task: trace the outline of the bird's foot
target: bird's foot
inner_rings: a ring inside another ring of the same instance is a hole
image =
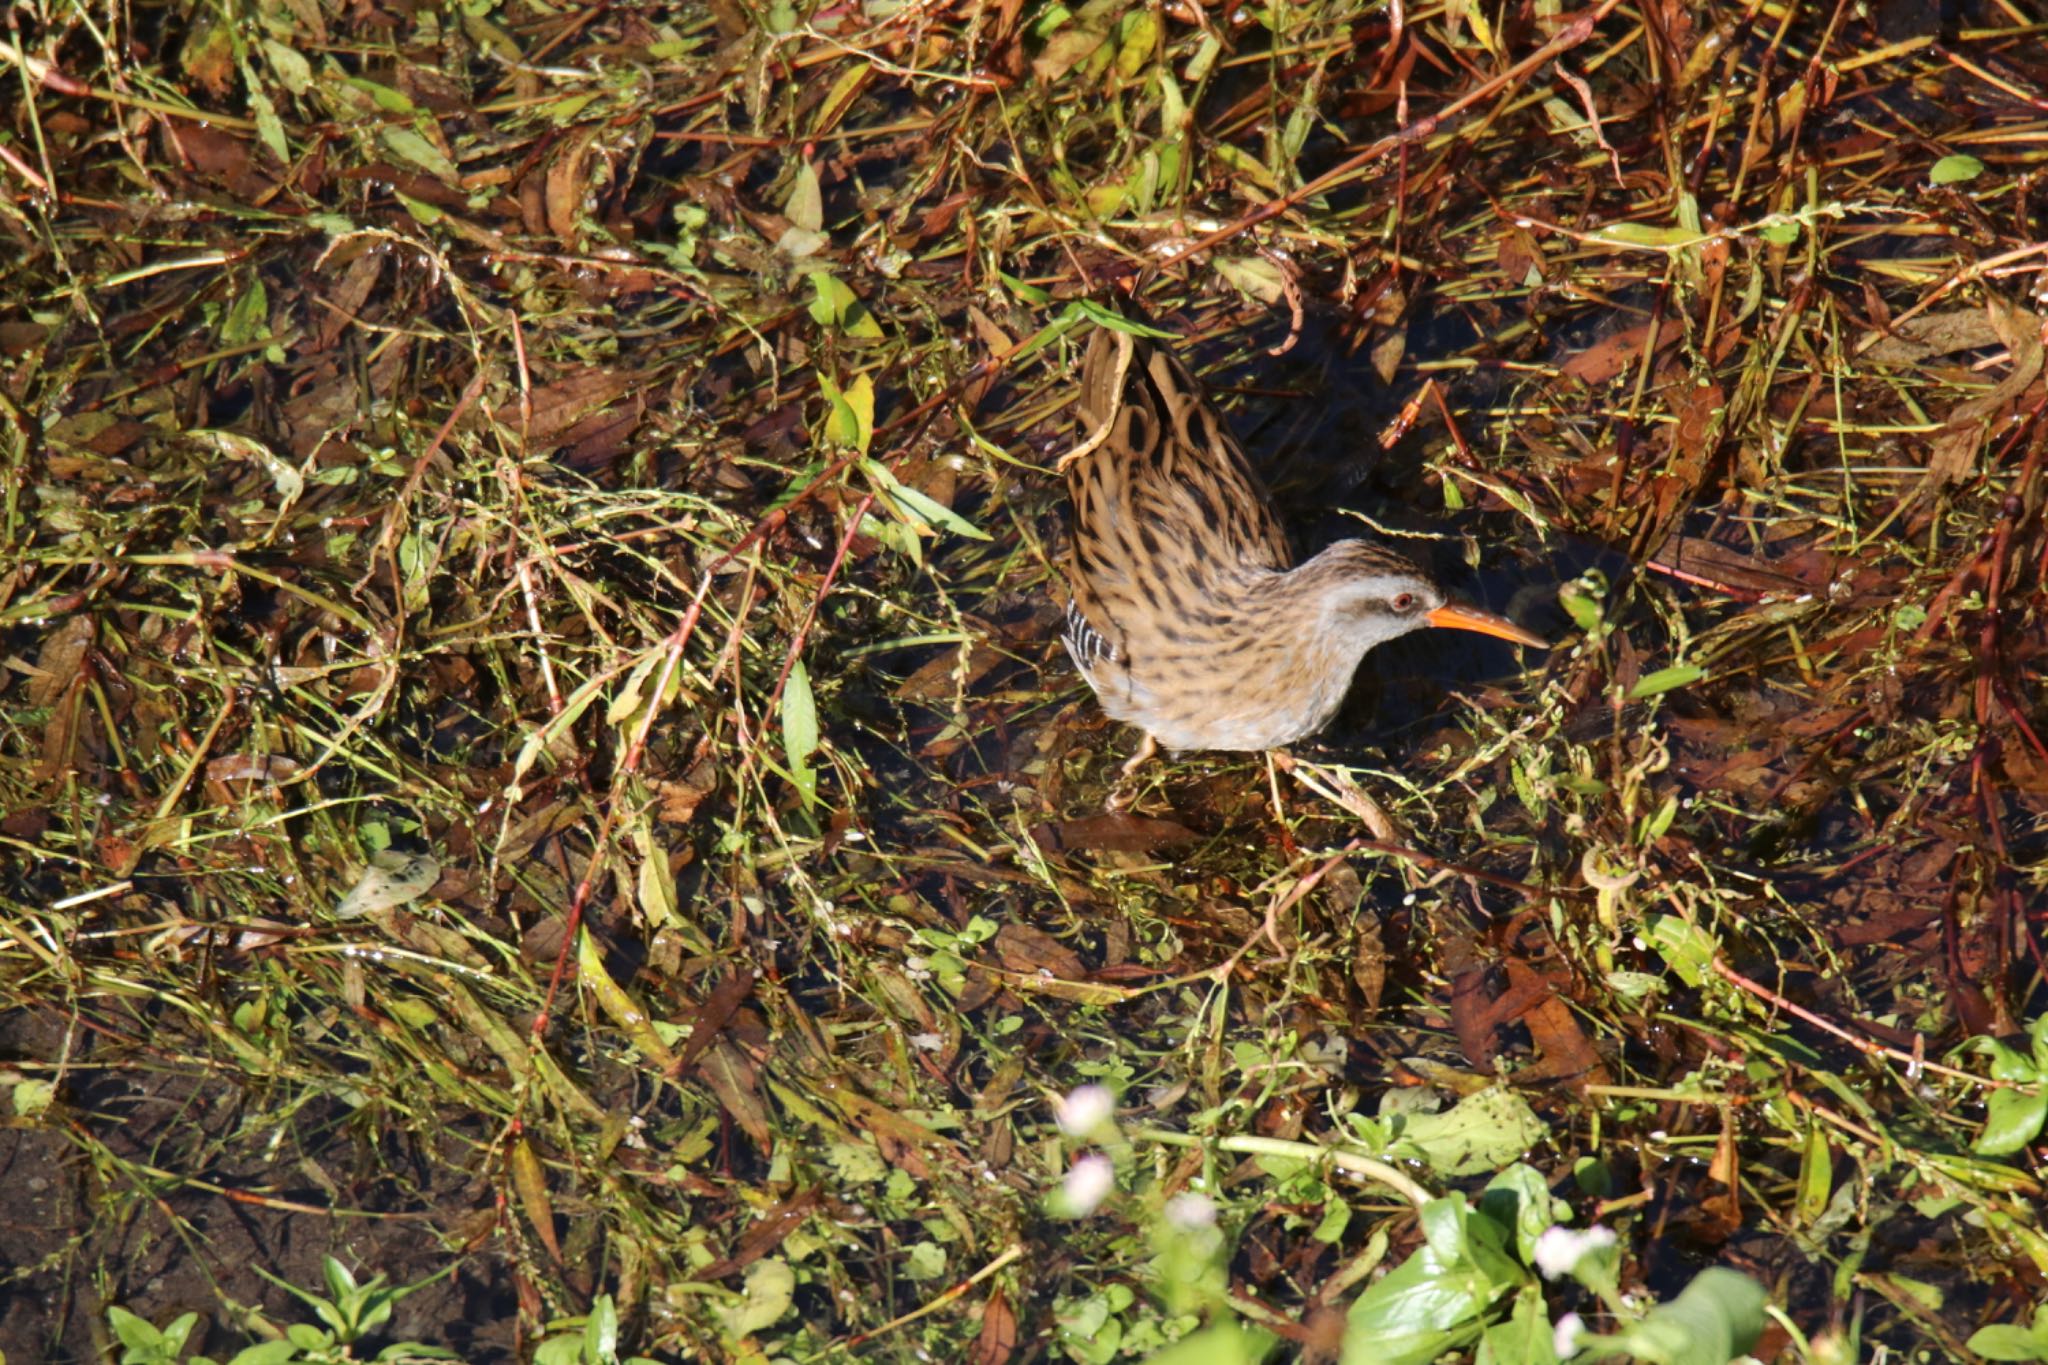
[[[1136,779],[1138,771],[1158,753],[1157,740],[1147,732],[1136,752],[1121,766],[1119,778],[1104,801],[1104,809],[1111,813],[1120,813],[1129,809],[1134,803],[1138,794]]]

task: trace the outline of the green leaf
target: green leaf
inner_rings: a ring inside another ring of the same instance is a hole
[[[2020,1151],[2033,1141],[2048,1122],[2048,1091],[2029,1094],[2021,1091],[2008,1089],[1993,1092],[1988,1102],[1985,1128],[1971,1147],[1974,1153],[1984,1156],[2004,1156]]]
[[[619,1332],[618,1316],[613,1299],[609,1294],[600,1294],[594,1301],[586,1323],[585,1344],[591,1359],[597,1361],[608,1361],[616,1356]]]
[[[1713,936],[1678,915],[1655,915],[1648,921],[1646,939],[1687,986],[1696,988],[1705,980],[1718,949],[1718,942]]]
[[[249,76],[249,104],[256,123],[259,138],[280,162],[290,163],[290,152],[284,127],[273,102],[268,95],[256,82],[245,66],[245,71]]]
[[[1247,1326],[1235,1320],[1223,1322],[1191,1334],[1175,1344],[1155,1353],[1148,1358],[1147,1365],[1257,1365],[1267,1359],[1278,1341],[1274,1335],[1262,1329]]]
[[[1698,665],[1675,665],[1654,671],[1641,677],[1629,693],[1629,700],[1639,700],[1691,685],[1708,677],[1708,670]]]
[[[1644,1319],[1610,1335],[1580,1337],[1581,1345],[1610,1353],[1626,1353],[1652,1365],[1723,1365],[1748,1352],[1760,1336],[1764,1323],[1765,1291],[1755,1280],[1732,1270],[1716,1267],[1701,1272],[1674,1301],[1653,1309]]]
[[[1509,1320],[1490,1326],[1486,1331],[1481,1358],[1490,1358],[1494,1365],[1559,1365],[1555,1347],[1556,1333],[1545,1306],[1540,1286],[1532,1284],[1524,1287],[1517,1296]]]
[[[1512,1091],[1498,1085],[1462,1098],[1452,1109],[1440,1114],[1408,1114],[1400,1133],[1401,1145],[1418,1148],[1434,1172],[1450,1176],[1472,1175],[1497,1170],[1519,1158],[1548,1135],[1548,1128],[1524,1099]]]
[[[814,233],[821,232],[823,228],[823,208],[821,186],[815,169],[807,159],[799,165],[790,194],[784,205],[784,214],[793,225]]]
[[[1967,182],[1976,178],[1983,173],[1985,166],[1978,158],[1965,154],[1957,154],[1940,158],[1930,170],[1930,183],[1936,186]]]
[[[1980,1329],[1969,1338],[1966,1345],[1969,1350],[1986,1359],[1997,1361],[2048,1361],[2048,1310],[2037,1312],[2031,1329],[2012,1324],[1993,1324]]]
[[[1826,1211],[1832,1192],[1832,1154],[1823,1126],[1817,1123],[1810,1126],[1800,1169],[1795,1206],[1803,1224],[1810,1224]]]
[[[845,401],[854,419],[854,438],[849,444],[864,455],[869,449],[874,432],[875,402],[874,386],[870,377],[862,372],[845,391]]]
[[[1568,1206],[1552,1198],[1543,1174],[1525,1163],[1516,1162],[1499,1172],[1481,1192],[1478,1208],[1481,1214],[1512,1233],[1518,1255],[1525,1264],[1532,1260],[1536,1241],[1546,1229],[1567,1213]]]
[[[386,113],[408,116],[418,112],[417,107],[410,98],[392,87],[358,76],[343,76],[342,83],[369,96],[378,108]]]
[[[821,371],[817,376],[821,391],[831,405],[825,432],[826,439],[834,445],[855,450],[864,455],[873,439],[875,399],[872,382],[866,374],[859,375],[843,390]]]
[[[938,528],[976,540],[989,541],[990,535],[952,510],[921,491],[901,483],[885,465],[873,460],[864,460],[861,467],[883,492],[886,497],[904,513],[922,524],[922,529]]]
[[[10,1106],[14,1114],[22,1118],[35,1119],[47,1112],[54,1100],[56,1087],[52,1081],[24,1079],[13,1085],[10,1095]]]
[[[230,1359],[227,1365],[285,1365],[296,1358],[299,1347],[288,1338],[255,1344],[245,1349]]]
[[[814,270],[808,275],[816,297],[809,307],[810,314],[819,325],[834,327],[850,338],[879,339],[884,336],[878,323],[859,298],[849,287],[826,271]]]
[[[1485,1218],[1468,1214],[1462,1195],[1453,1195],[1427,1204],[1420,1215],[1428,1241],[1405,1262],[1363,1291],[1348,1313],[1342,1356],[1343,1365],[1426,1365],[1441,1355],[1478,1339],[1482,1313],[1504,1292],[1528,1279],[1495,1250],[1489,1254],[1473,1234],[1485,1228],[1484,1237],[1505,1237],[1504,1231]]]
[[[572,1334],[563,1334],[546,1339],[535,1348],[532,1359],[534,1365],[583,1365],[585,1358],[582,1337]]]
[[[162,1350],[162,1336],[152,1324],[121,1306],[110,1306],[108,1310],[109,1323],[118,1339],[131,1352],[140,1353]]]
[[[817,798],[817,775],[808,762],[819,746],[820,734],[815,698],[804,662],[800,658],[792,666],[782,698],[781,713],[784,748],[793,781],[806,807],[814,806]]]
[[[1022,302],[1034,305],[1043,305],[1051,302],[1051,294],[1047,290],[1027,283],[1005,272],[998,271],[998,275],[1004,286]]]
[[[1567,584],[1560,592],[1559,601],[1577,627],[1586,634],[1597,635],[1601,629],[1603,611],[1599,598],[1586,591],[1577,584]]]
[[[237,346],[269,336],[267,291],[260,278],[256,278],[235,297],[220,328],[220,338],[225,345]]]
[[[269,70],[293,96],[303,96],[312,88],[313,74],[309,61],[295,49],[273,39],[260,39],[259,45]]]
[[[796,1275],[787,1263],[777,1258],[765,1258],[748,1267],[742,1299],[738,1304],[719,1310],[727,1330],[735,1340],[773,1325],[790,1309],[796,1284]]]
[[[2038,1069],[2029,1057],[2018,1052],[2001,1041],[1993,1038],[1981,1038],[1974,1041],[1973,1049],[1992,1058],[1990,1076],[1996,1080],[2027,1083],[2040,1079]]]
[[[1705,239],[1699,231],[1682,227],[1658,227],[1646,224],[1616,223],[1588,234],[1588,241],[1622,246],[1666,250],[1696,244]]]
[[[431,141],[416,131],[403,127],[387,127],[382,132],[382,140],[393,154],[445,182],[452,184],[460,180],[460,173],[445,153]]]

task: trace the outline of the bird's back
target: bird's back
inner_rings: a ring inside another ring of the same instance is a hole
[[[1262,747],[1221,742],[1214,734],[1177,734],[1176,713],[1197,702],[1215,712],[1218,689],[1263,676],[1281,665],[1271,624],[1256,619],[1257,587],[1293,566],[1286,537],[1241,447],[1173,354],[1142,339],[1104,329],[1093,336],[1084,362],[1080,408],[1085,437],[1065,462],[1073,511],[1067,646],[1111,715],[1146,727],[1174,747]]]

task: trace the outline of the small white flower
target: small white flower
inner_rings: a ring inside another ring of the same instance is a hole
[[[1614,1246],[1618,1239],[1611,1229],[1596,1225],[1582,1232],[1559,1225],[1553,1225],[1539,1236],[1534,1249],[1535,1264],[1545,1278],[1555,1280],[1571,1274],[1585,1255]]]
[[[1115,1098],[1108,1088],[1099,1084],[1085,1084],[1055,1102],[1055,1119],[1061,1131],[1069,1137],[1085,1137],[1110,1120],[1114,1112]]]
[[[1064,1212],[1074,1217],[1083,1217],[1094,1212],[1114,1187],[1114,1166],[1108,1158],[1096,1153],[1088,1153],[1077,1158],[1062,1182],[1061,1201]]]
[[[1193,1231],[1213,1226],[1217,1217],[1216,1205],[1206,1197],[1193,1193],[1182,1193],[1171,1199],[1164,1207],[1164,1217],[1169,1224],[1183,1231]]]
[[[1576,1352],[1578,1338],[1584,1329],[1583,1319],[1575,1312],[1569,1312],[1555,1324],[1553,1339],[1553,1351],[1559,1358],[1568,1358]]]

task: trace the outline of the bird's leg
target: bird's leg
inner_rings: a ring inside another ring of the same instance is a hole
[[[1128,808],[1136,798],[1135,778],[1138,770],[1158,753],[1157,741],[1151,733],[1146,732],[1137,750],[1121,767],[1119,778],[1105,800],[1105,809],[1112,812],[1120,812]]]
[[[1265,755],[1274,817],[1277,823],[1283,853],[1291,862],[1299,853],[1288,822],[1278,781],[1278,771],[1283,768],[1291,772],[1294,766],[1291,756],[1281,751],[1268,750]]]

